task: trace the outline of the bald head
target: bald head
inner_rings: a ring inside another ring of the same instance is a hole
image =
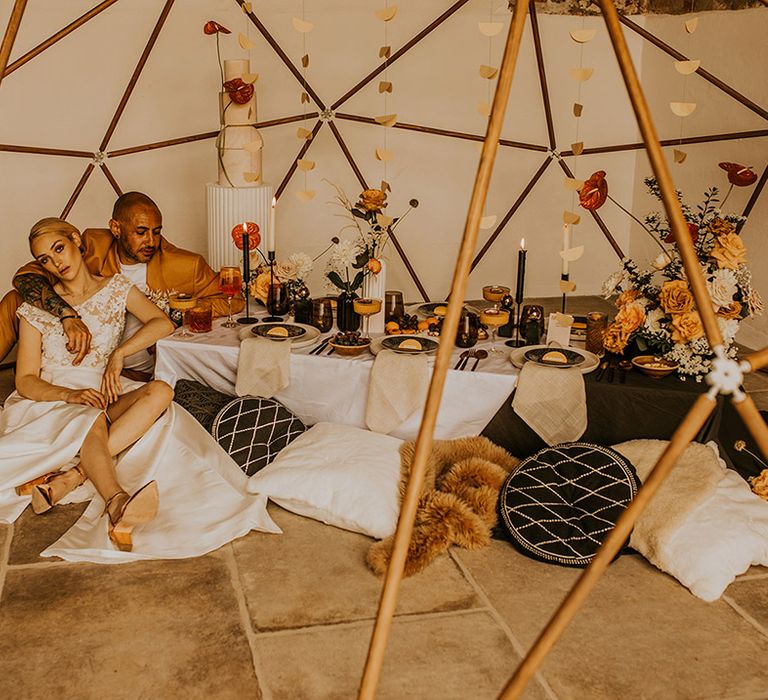
[[[118,251],[121,262],[125,264],[148,263],[159,247],[162,225],[162,216],[155,202],[145,194],[138,192],[130,192],[120,196],[114,205],[112,217],[109,223],[110,229],[118,244]]]

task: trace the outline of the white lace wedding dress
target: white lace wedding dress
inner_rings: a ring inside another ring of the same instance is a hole
[[[253,529],[280,533],[267,513],[265,496],[247,494],[247,476],[190,414],[173,402],[141,439],[117,457],[117,474],[122,485],[130,494],[150,480],[157,480],[161,501],[157,518],[133,532],[134,552],[122,552],[114,548],[108,537],[103,501],[88,481],[62,502],[92,501],[78,521],[57,541],[42,552],[42,556],[57,556],[67,560],[112,563],[155,558],[182,558],[205,554]],[[75,461],[83,440],[101,411],[92,407],[56,401],[31,401],[14,392],[7,400],[0,416],[0,522],[13,522],[30,502],[31,498],[17,496],[14,487]],[[17,312],[43,335],[41,378],[57,385],[73,388],[99,388],[107,359],[119,342],[123,331],[130,280],[118,274],[87,300],[75,307],[93,334],[91,350],[79,367],[72,366],[61,324],[54,316],[24,303]],[[123,379],[123,391],[141,386]]]

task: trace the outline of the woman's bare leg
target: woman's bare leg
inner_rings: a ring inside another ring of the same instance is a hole
[[[80,449],[80,467],[105,501],[109,501],[112,497],[124,491],[118,481],[113,460],[108,448],[108,432],[106,416],[101,414],[89,431]],[[116,502],[120,499],[112,499]]]
[[[173,391],[169,385],[159,380],[154,380],[137,389],[126,393],[106,410],[111,422],[108,433],[108,448],[110,455],[115,456],[131,445],[144,435],[151,426],[170,404],[173,398]]]

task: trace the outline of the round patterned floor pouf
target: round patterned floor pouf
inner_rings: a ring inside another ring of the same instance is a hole
[[[547,447],[528,458],[507,478],[500,492],[499,501],[500,519],[512,542],[523,553],[537,560],[582,568],[588,565],[621,514],[637,493],[639,480],[632,464],[616,451],[606,447],[577,442]]]
[[[242,397],[230,401],[221,409],[213,422],[212,435],[249,477],[269,464],[284,447],[307,429],[301,420],[277,400],[254,397]]]

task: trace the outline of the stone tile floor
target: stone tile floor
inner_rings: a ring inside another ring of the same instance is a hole
[[[104,566],[40,559],[39,553],[77,520],[83,505],[59,506],[41,517],[26,511],[14,525],[0,525],[0,699],[201,698],[347,699],[355,696],[376,611],[381,582],[365,569],[364,556],[372,540],[270,507],[271,514],[284,530],[283,536],[252,533],[202,558]],[[625,556],[613,564],[530,685],[524,697],[575,700],[647,698],[768,700],[768,569],[754,567],[730,586],[721,600],[706,604],[638,556]],[[531,561],[505,543],[494,541],[490,547],[474,552],[455,549],[403,584],[379,689],[378,698],[493,699],[578,576],[578,571]],[[756,375],[753,396],[768,398],[768,379]],[[11,371],[0,372],[0,400],[12,390]]]

